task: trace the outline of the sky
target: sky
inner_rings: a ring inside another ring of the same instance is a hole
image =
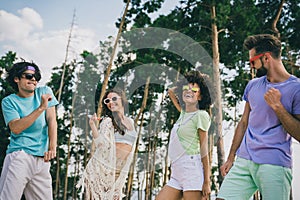
[[[49,1],[33,0],[0,0],[0,56],[2,57],[9,51],[17,52],[17,56],[29,61],[35,62],[41,69],[43,77],[40,84],[46,83],[49,79],[52,67],[57,66],[61,66],[65,59],[66,53],[67,42],[71,26],[73,15],[75,12],[75,25],[73,30],[68,61],[79,58],[79,54],[85,50],[92,51],[97,49],[99,41],[103,41],[110,36],[116,37],[117,29],[114,23],[122,16],[125,6],[122,0],[53,0]],[[293,189],[294,199],[300,199],[300,191],[296,189],[300,187],[300,143],[293,141],[294,153],[294,167],[293,174],[294,174]],[[177,5],[178,0],[166,0],[158,14],[152,16],[154,18],[161,14],[166,14]],[[224,139],[225,151],[227,156],[234,131],[230,130]]]
[[[61,66],[65,59],[67,43],[71,27],[73,16],[75,14],[74,23],[68,57],[68,61],[78,58],[80,54],[85,50],[92,51],[96,50],[100,41],[104,41],[109,36],[116,37],[118,29],[114,26],[118,18],[122,17],[125,7],[125,5],[122,0],[62,0],[54,0],[48,1],[32,0],[28,1],[24,0],[0,0],[0,55],[3,56],[9,51],[17,52],[17,56],[26,60],[35,62],[40,67],[44,77],[41,81],[41,85],[49,80],[51,69],[55,66]],[[168,13],[171,9],[175,7],[177,1],[171,0],[166,0],[163,6],[158,13]]]

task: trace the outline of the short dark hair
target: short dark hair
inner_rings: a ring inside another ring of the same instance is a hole
[[[247,37],[244,42],[244,48],[248,50],[250,50],[254,48],[256,50],[256,54],[258,54],[266,52],[271,52],[272,56],[275,58],[280,58],[281,56],[281,41],[276,37],[272,35],[268,34],[257,34],[259,35],[255,35]]]
[[[197,83],[200,88],[201,99],[198,102],[198,108],[201,110],[205,110],[210,113],[212,102],[212,100],[210,92],[208,85],[209,80],[209,76],[198,71],[189,71],[184,75],[184,79],[179,81],[177,84],[178,91],[177,95],[179,99],[179,102],[182,108],[184,109],[183,104],[184,106],[184,103],[182,97],[182,86],[188,83]]]
[[[8,83],[12,86],[15,91],[18,91],[18,86],[16,82],[14,80],[16,77],[20,79],[24,71],[28,70],[28,67],[34,67],[36,76],[40,78],[39,79],[41,78],[41,73],[39,68],[35,63],[31,62],[32,63],[23,61],[13,64],[13,65],[8,71],[7,79]]]

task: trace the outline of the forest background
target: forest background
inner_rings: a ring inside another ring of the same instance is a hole
[[[117,86],[125,89],[129,100],[128,114],[136,120],[137,129],[140,135],[135,162],[124,192],[128,194],[128,199],[150,199],[158,192],[168,179],[169,172],[167,154],[168,136],[173,123],[178,118],[178,113],[170,102],[166,90],[185,72],[192,69],[197,69],[210,75],[211,79],[211,91],[214,95],[213,124],[210,130],[210,154],[212,165],[212,191],[216,194],[222,178],[218,172],[218,168],[225,160],[236,123],[239,119],[243,106],[242,98],[243,90],[248,81],[256,74],[250,70],[247,51],[243,50],[242,43],[248,35],[260,33],[270,33],[280,37],[283,43],[283,61],[289,72],[299,77],[300,23],[300,0],[266,0],[258,1],[244,0],[218,1],[184,0],[180,1],[160,0],[145,1],[139,0],[119,2],[98,2],[80,3],[55,1],[46,3],[28,3],[18,0],[13,3],[9,1],[2,1],[5,8],[0,10],[0,32],[1,52],[0,69],[1,81],[0,99],[13,92],[5,80],[5,73],[14,61],[18,61],[22,58],[35,61],[42,68],[43,78],[41,84],[47,84],[53,89],[60,102],[58,109],[59,136],[58,158],[52,162],[53,187],[55,199],[79,199],[79,193],[75,185],[91,153],[92,145],[90,131],[87,125],[88,115],[99,111],[97,105],[106,86],[107,77],[109,88]],[[293,141],[294,153],[294,168],[293,195],[294,199],[300,199],[299,183],[300,157],[300,148],[298,142]],[[1,169],[9,136],[1,115],[0,124],[0,163]],[[50,31],[46,34],[42,32],[51,20],[59,24],[61,20],[67,20],[64,31]],[[112,58],[118,31],[121,31],[116,55]],[[109,26],[103,25],[116,10],[118,14],[114,16]],[[81,21],[88,14],[92,20]],[[124,24],[119,28],[124,13]],[[91,33],[89,25],[97,31]],[[18,10],[18,15],[12,14]]]

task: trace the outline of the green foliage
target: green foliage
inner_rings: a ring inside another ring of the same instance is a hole
[[[279,0],[275,1],[267,0],[262,1],[244,0],[237,0],[233,1],[227,0],[216,1],[194,0],[182,0],[179,5],[175,8],[167,15],[161,15],[151,23],[149,15],[152,12],[145,12],[145,9],[140,9],[144,4],[140,1],[133,1],[131,8],[127,17],[127,24],[132,24],[132,29],[144,27],[158,27],[170,29],[178,31],[190,37],[201,45],[207,51],[209,55],[212,55],[211,25],[211,6],[215,4],[216,13],[217,17],[215,22],[219,31],[219,50],[221,63],[226,65],[221,69],[223,86],[223,104],[228,108],[229,112],[224,112],[224,119],[228,121],[238,120],[239,116],[232,116],[232,110],[241,102],[244,89],[249,80],[251,79],[250,68],[248,64],[248,52],[243,49],[243,42],[246,37],[252,34],[265,33],[269,33],[273,34],[272,25],[278,9],[280,2]],[[280,32],[284,46],[283,56],[285,65],[289,71],[295,74],[299,74],[299,68],[293,64],[299,57],[299,10],[299,1],[286,1],[283,12],[281,14],[277,27]],[[139,65],[149,63],[157,63],[168,66],[183,73],[194,67],[190,65],[183,59],[175,55],[166,48],[164,50],[157,50],[163,47],[156,43],[157,49],[141,49],[131,52],[136,54],[136,59],[122,65],[122,69],[133,69]],[[165,111],[166,119],[163,130],[169,130],[179,114],[167,99],[163,105]],[[143,87],[141,87],[141,92],[137,91],[135,103],[135,107],[138,108],[141,102]],[[160,92],[152,85],[149,93],[154,96]],[[152,38],[151,44],[161,40],[156,38]],[[173,42],[177,44],[175,39],[167,42],[171,46]],[[159,138],[158,144],[166,144]],[[141,40],[135,34],[135,41]],[[153,97],[149,101],[156,101]]]
[[[5,81],[6,73],[10,68],[13,64],[16,59],[16,53],[9,51],[6,55],[1,57],[0,62],[0,77],[1,75],[0,84],[0,102],[2,102],[2,99],[10,94],[14,92],[14,91],[10,85]],[[0,110],[1,114],[0,115],[0,162],[0,172],[1,174],[3,162],[6,154],[7,145],[9,144],[9,130],[8,126],[6,126],[2,112],[2,107],[1,105]]]
[[[215,22],[219,31],[218,35],[220,60],[224,67],[220,68],[223,87],[223,106],[228,109],[223,111],[224,121],[235,122],[240,117],[231,115],[241,101],[244,89],[251,77],[248,61],[248,52],[243,49],[243,42],[246,37],[252,34],[263,33],[273,33],[271,26],[278,9],[280,1],[264,0],[255,1],[251,0],[222,0],[218,1],[204,0],[181,0],[175,8],[167,15],[161,15],[154,19],[150,16],[161,9],[165,1],[161,0],[148,1],[144,0],[133,0],[128,11],[124,27],[126,32],[119,44],[121,51],[114,62],[109,80],[108,87],[112,88],[116,86],[123,88],[128,95],[129,103],[129,116],[135,119],[140,111],[146,87],[146,79],[150,78],[149,90],[146,107],[143,112],[143,120],[139,117],[137,130],[142,129],[137,162],[135,172],[143,172],[145,168],[150,171],[155,169],[153,191],[157,191],[161,186],[164,170],[161,160],[165,158],[165,153],[168,143],[168,135],[179,114],[171,102],[167,95],[166,89],[176,83],[177,79],[174,75],[174,71],[181,75],[195,67],[197,61],[190,62],[187,58],[198,58],[197,51],[178,34],[183,34],[202,47],[208,56],[212,56],[211,21],[211,6],[215,5],[217,18]],[[82,171],[86,164],[90,151],[91,139],[87,115],[92,114],[96,111],[104,77],[110,58],[115,38],[110,37],[105,41],[99,41],[99,53],[83,51],[81,55],[82,60],[54,67],[52,71],[51,80],[48,84],[57,96],[59,91],[63,69],[66,68],[60,103],[58,107],[58,152],[60,156],[60,166],[54,161],[50,171],[54,181],[60,181],[60,199],[63,193],[65,175],[68,176],[68,197],[77,195],[74,186],[78,178],[78,172]],[[285,4],[277,25],[283,44],[283,61],[288,71],[300,77],[298,60],[299,60],[300,38],[300,1],[287,0]],[[16,53],[10,52],[0,58],[0,100],[14,91],[6,83],[4,74],[16,59]],[[5,125],[1,114],[0,123],[0,167],[2,165],[6,147],[9,141],[8,129]],[[159,27],[171,31],[166,35],[154,31],[141,34],[137,29],[147,27]],[[212,74],[210,63],[203,63],[203,73]],[[67,164],[67,143],[71,136],[70,153],[71,161]],[[138,189],[138,181],[140,177],[135,176],[134,189]],[[71,167],[70,174],[64,174],[67,166]],[[56,177],[56,168],[60,167],[60,176]],[[216,189],[217,185],[213,183],[212,190]],[[218,170],[214,166],[212,175]],[[169,69],[162,72],[157,69]],[[214,133],[214,125],[210,131]],[[116,24],[120,25],[120,18]],[[185,52],[180,56],[178,52]],[[154,163],[151,168],[150,163]]]

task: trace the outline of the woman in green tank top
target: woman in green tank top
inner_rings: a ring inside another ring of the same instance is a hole
[[[173,200],[182,199],[182,198],[191,200],[208,199],[209,195],[211,191],[210,186],[210,170],[208,154],[208,130],[211,124],[210,113],[210,108],[212,103],[209,90],[206,81],[207,76],[197,71],[191,71],[186,74],[184,80],[182,80],[177,83],[177,87],[169,89],[169,95],[176,108],[181,112],[180,117],[174,125],[170,136],[169,151],[169,156],[171,160],[171,177],[169,181],[157,195],[156,200],[163,200],[168,199]]]

